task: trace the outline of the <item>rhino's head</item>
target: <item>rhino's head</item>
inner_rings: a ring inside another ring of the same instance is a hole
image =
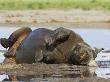
[[[93,50],[90,46],[85,43],[81,42],[83,43],[77,43],[77,44],[73,46],[71,54],[71,59],[73,63],[73,64],[86,65],[93,66],[97,66],[96,61],[95,63],[95,58],[96,58],[98,53],[102,50],[103,50],[103,48],[99,49],[97,49]]]

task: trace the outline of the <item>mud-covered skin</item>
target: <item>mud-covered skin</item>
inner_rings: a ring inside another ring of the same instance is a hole
[[[70,34],[69,35],[69,36],[67,40],[59,44],[56,44],[60,41],[56,41],[56,43],[55,43],[48,48],[48,52],[46,53],[47,57],[45,58],[44,62],[49,63],[66,63],[80,65],[91,65],[89,64],[91,60],[94,60],[95,51],[86,43],[84,41],[81,36],[76,33],[68,29],[63,28],[59,28],[55,30],[57,32],[62,30]]]
[[[56,41],[56,43],[50,46],[47,53],[46,52],[47,57],[46,61],[49,61],[46,63],[69,63],[69,53],[71,52],[72,48],[76,43],[83,42],[83,40],[79,35],[72,31],[64,28],[59,28],[54,31],[57,32],[61,30],[63,30],[69,33],[69,38],[65,41],[59,44],[56,44],[60,42],[58,41]]]
[[[80,43],[78,43],[72,47],[72,51],[70,53],[70,57],[71,63],[75,64],[76,65],[91,65],[89,63],[93,60],[95,60],[94,56],[95,52],[91,47],[84,42]]]

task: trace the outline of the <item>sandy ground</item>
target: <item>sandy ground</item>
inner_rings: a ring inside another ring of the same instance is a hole
[[[97,10],[84,10],[79,9],[75,10],[39,10],[23,11],[0,11],[0,23],[13,23],[11,24],[18,23],[28,23],[26,24],[31,23],[31,24],[34,23],[32,24],[37,23],[35,24],[42,23],[83,23],[98,22],[108,22],[106,23],[110,22],[110,13],[109,11]]]

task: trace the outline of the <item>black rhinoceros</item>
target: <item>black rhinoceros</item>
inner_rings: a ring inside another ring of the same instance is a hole
[[[21,34],[21,36],[18,36],[20,37],[15,40],[17,41],[11,41],[13,42],[12,46],[7,46],[10,47],[9,50],[11,49],[12,50],[4,54],[4,55],[8,58],[15,56],[16,63],[29,63],[29,64],[38,62],[51,63],[51,64],[53,63],[57,64],[62,63],[74,64],[81,65],[96,65],[96,63],[91,64],[91,62],[93,62],[96,56],[95,56],[96,54],[94,50],[82,39],[82,37],[73,31],[68,29],[64,28],[61,27],[54,30],[52,30],[44,28],[39,28],[31,32],[32,31],[27,32],[24,38],[22,39],[22,33],[18,32],[18,34]],[[3,41],[5,40],[9,40],[7,39],[3,39],[2,41],[1,39],[1,44],[7,41]],[[14,56],[13,53],[11,56],[11,52],[15,51],[13,52],[15,52]],[[13,35],[14,35],[15,32],[14,31],[10,37]],[[17,36],[13,37],[16,38],[16,37]],[[14,46],[16,47],[12,48]],[[19,43],[16,42],[18,41]],[[11,42],[7,43],[8,44]],[[17,45],[17,48],[16,46]]]

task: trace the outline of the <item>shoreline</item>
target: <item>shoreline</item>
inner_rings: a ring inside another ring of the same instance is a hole
[[[4,28],[5,26],[6,28],[9,27],[10,28],[11,27],[11,28],[18,28],[18,27],[32,27],[33,28],[34,27],[34,28],[58,28],[58,27],[70,28],[71,29],[71,28],[86,28],[87,29],[87,28],[89,29],[89,28],[97,28],[100,29],[101,28],[101,29],[105,29],[106,28],[106,29],[110,29],[110,23],[101,23],[100,21],[99,23],[0,23],[0,28]],[[88,27],[90,27],[88,28]]]
[[[110,11],[96,10],[85,10],[79,9],[75,9],[73,10],[34,10],[22,11],[18,11],[20,10],[15,11],[1,10],[0,13],[0,24],[19,24],[23,25],[21,24],[27,25],[25,24],[30,25],[49,24],[62,23],[60,24],[65,23],[69,23],[74,24],[83,23],[87,24],[85,23],[105,23],[109,24],[110,22]]]

